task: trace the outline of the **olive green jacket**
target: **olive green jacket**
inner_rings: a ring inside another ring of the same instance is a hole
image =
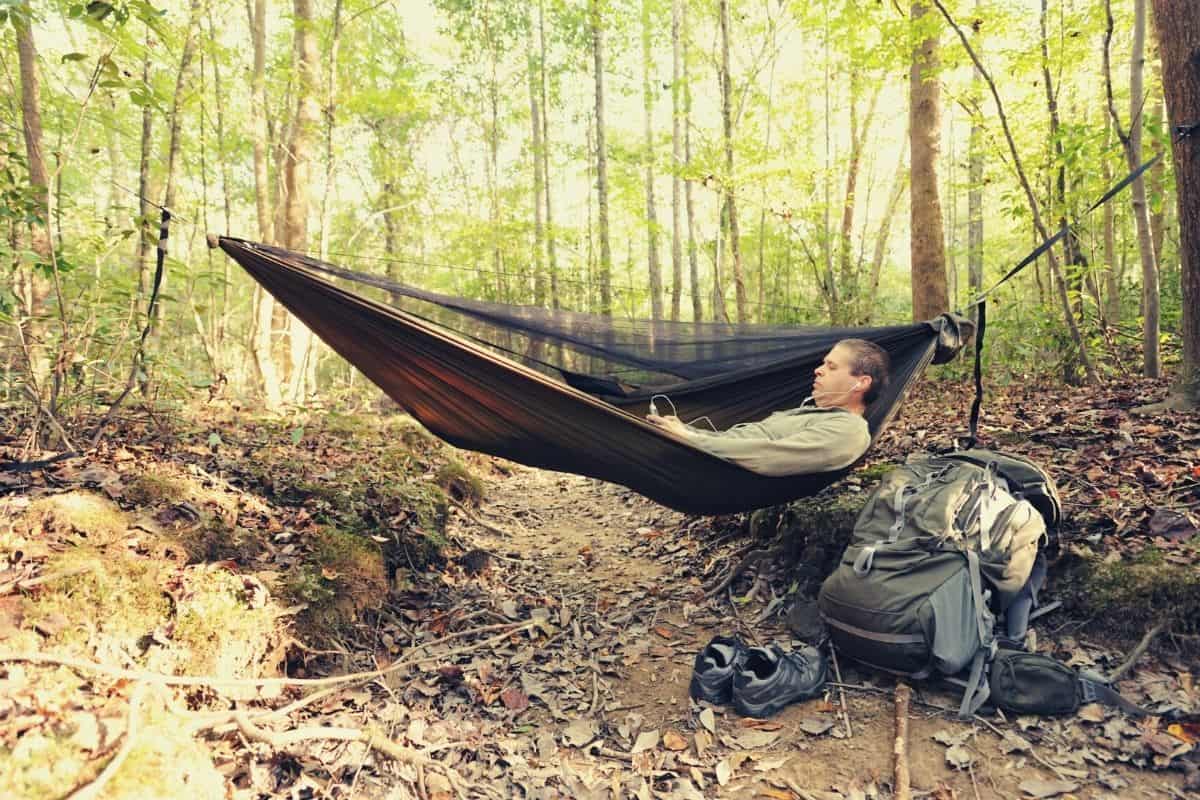
[[[809,406],[773,413],[761,422],[744,423],[722,432],[706,431],[692,425],[687,425],[687,438],[697,447],[760,474],[768,476],[784,476],[837,470],[851,465],[868,449],[871,439],[868,424],[862,416],[839,408],[823,409]]]

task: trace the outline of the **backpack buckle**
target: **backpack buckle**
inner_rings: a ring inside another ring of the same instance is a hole
[[[873,546],[868,546],[863,548],[853,564],[853,570],[856,576],[860,577],[864,577],[869,573],[871,569],[876,548]]]

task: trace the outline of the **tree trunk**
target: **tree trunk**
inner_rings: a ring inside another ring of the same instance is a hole
[[[549,119],[549,112],[546,70],[547,59],[546,50],[545,19],[544,0],[539,0],[539,41],[540,53],[539,76],[542,116],[542,128],[541,153],[543,165],[546,237],[546,246],[549,270],[551,301],[551,307],[555,309],[561,308],[561,304],[551,190]]]
[[[873,255],[870,284],[863,312],[860,316],[864,324],[872,323],[876,308],[876,299],[885,255],[892,225],[908,181],[908,172],[905,168],[905,151],[901,148],[900,157],[895,169],[893,185],[890,192],[887,206],[877,234]]]
[[[11,18],[16,34],[20,73],[22,123],[30,185],[39,219],[31,220],[29,226],[29,246],[43,266],[50,264],[53,257],[50,229],[49,180],[46,168],[40,105],[40,80],[37,64],[37,53],[29,18],[13,14]],[[21,332],[27,347],[29,378],[34,387],[39,387],[49,371],[49,358],[43,340],[45,327],[43,321],[49,289],[48,281],[33,265],[18,266],[18,280],[23,289],[18,296],[23,300]]]
[[[695,236],[695,218],[693,184],[691,180],[687,180],[684,185],[686,216],[687,250],[693,315],[693,321],[698,322],[703,321],[703,304],[698,265],[698,252]],[[691,127],[692,94],[688,75],[689,55],[688,39],[689,35],[686,0],[682,0],[680,11],[680,33],[682,53],[682,74],[684,105],[684,172],[690,172],[692,156],[690,131]]]
[[[251,79],[252,109],[250,128],[253,145],[254,183],[259,238],[267,244],[275,241],[273,215],[270,200],[272,190],[268,162],[268,118],[265,85],[266,0],[248,0],[247,4],[253,47],[253,69]],[[274,410],[282,406],[282,391],[280,378],[273,351],[273,321],[275,313],[275,299],[256,282],[253,294],[253,322],[249,348],[268,408]]]
[[[737,183],[734,170],[732,102],[732,80],[729,54],[731,25],[728,0],[720,0],[721,64],[722,119],[725,162],[724,188],[730,247],[733,260],[733,275],[735,287],[737,318],[739,323],[747,322],[747,299],[740,245],[740,234],[737,211],[736,192]]]
[[[650,0],[642,0],[642,16],[641,20],[643,97],[644,113],[644,148],[645,186],[647,217],[646,221],[648,256],[649,282],[651,298],[651,315],[654,320],[663,319],[662,278],[659,257],[659,234],[654,191],[655,169],[653,130],[653,118],[654,96],[651,89],[650,75],[652,62]]]
[[[592,32],[595,90],[596,165],[597,169],[598,220],[600,252],[599,279],[601,296],[600,313],[606,316],[612,315],[612,260],[609,234],[607,165],[605,139],[603,73],[604,68],[602,15],[600,5],[602,0],[590,0],[590,16]]]
[[[1176,387],[1177,396],[1185,403],[1194,406],[1200,403],[1200,126],[1200,52],[1200,15],[1195,14],[1195,0],[1153,0],[1163,73],[1163,83],[1170,128],[1173,132],[1172,161],[1176,178],[1178,218],[1180,236],[1182,314],[1181,335],[1183,350],[1182,368]]]
[[[318,62],[312,0],[293,0],[294,18],[294,38],[296,57],[296,109],[287,156],[284,163],[285,180],[284,247],[296,251],[306,251],[308,244],[309,191],[314,134],[320,112],[316,98]],[[288,396],[292,403],[301,403],[315,391],[316,356],[313,333],[297,318],[292,315],[289,319],[289,335],[291,358],[291,373],[289,377]]]
[[[224,227],[226,234],[231,232],[232,196],[229,160],[227,156],[224,121],[224,106],[225,100],[219,65],[221,59],[217,55],[213,59],[214,89],[216,107],[216,120],[217,150],[222,181],[222,192]],[[216,324],[215,337],[215,346],[224,366],[228,366],[224,356],[226,345],[227,332],[232,313],[232,305],[230,301],[230,288],[232,280],[232,259],[223,258],[223,277],[221,302]],[[213,41],[217,41],[217,34],[211,8],[209,8],[209,23],[210,37]]]
[[[948,310],[945,246],[937,177],[937,163],[940,146],[940,85],[937,78],[938,56],[938,37],[934,35],[923,40],[914,50],[910,75],[910,160],[912,302],[914,321],[929,320]],[[912,18],[914,22],[923,19],[929,10],[922,2],[912,4]]]
[[[1120,322],[1121,314],[1120,282],[1118,276],[1115,231],[1115,205],[1111,202],[1103,204],[1103,249],[1105,266],[1104,271],[1104,316],[1106,324],[1115,325]],[[1105,186],[1111,186],[1114,178],[1108,152],[1113,139],[1111,117],[1105,114],[1105,146],[1102,161],[1103,182]]]
[[[533,258],[534,268],[534,304],[542,308],[546,305],[547,291],[545,276],[544,249],[543,194],[545,185],[542,135],[543,129],[539,105],[540,94],[538,72],[540,68],[534,47],[533,20],[531,14],[527,20],[526,39],[526,49],[527,79],[531,119],[533,176],[534,236]]]
[[[1131,185],[1132,207],[1142,268],[1143,344],[1143,374],[1156,379],[1161,373],[1159,345],[1159,330],[1160,326],[1158,272],[1155,261],[1146,196],[1144,175],[1140,175]],[[1129,171],[1135,170],[1141,160],[1141,146],[1143,85],[1145,25],[1145,0],[1135,0],[1133,42],[1130,67],[1131,121],[1128,135],[1123,131],[1113,97],[1109,51],[1113,28],[1110,0],[1105,1],[1107,27],[1105,31],[1103,52],[1109,112],[1118,136],[1122,141]]]
[[[334,152],[334,140],[336,125],[338,77],[338,64],[343,27],[342,18],[343,0],[335,0],[330,48],[327,58],[326,91],[326,99],[324,114],[326,118],[325,171],[320,210],[319,247],[320,259],[328,260],[330,232],[332,225],[332,209],[328,199],[336,184],[336,162]]]
[[[850,149],[839,239],[839,273],[844,305],[834,323],[848,322],[852,305],[857,299],[857,279],[852,258],[853,242],[853,229],[857,197],[857,185],[866,137],[870,130],[880,91],[876,89],[869,102],[865,118],[860,122],[858,113],[859,82],[853,72],[850,79]]]
[[[682,0],[672,0],[672,202],[672,280],[670,320],[679,321],[682,301],[683,251],[682,235],[683,215],[683,191],[681,171],[683,167],[683,144],[681,132],[682,110],[682,35],[681,30]]]
[[[196,51],[196,35],[200,22],[201,0],[191,0],[185,37],[176,78],[172,107],[169,118],[169,134],[163,206],[172,211],[176,211],[177,167],[181,145],[183,106],[185,95],[187,91],[189,70]],[[154,324],[159,327],[164,319],[166,303],[159,303],[156,307]],[[160,285],[160,291],[165,291],[168,283],[167,273],[164,269]]]
[[[984,269],[984,221],[983,217],[984,157],[984,130],[982,122],[982,77],[978,69],[973,69],[970,94],[971,122],[968,144],[968,283],[972,301],[982,292]],[[977,309],[972,305],[971,316],[973,321],[977,321]],[[975,7],[977,14],[981,13],[981,0],[976,0]]]

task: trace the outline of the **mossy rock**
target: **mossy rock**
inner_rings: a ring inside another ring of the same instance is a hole
[[[37,594],[25,601],[25,617],[28,624],[46,631],[48,644],[75,647],[86,646],[94,636],[102,636],[109,646],[129,653],[140,651],[139,642],[166,621],[171,609],[170,601],[160,588],[164,563],[139,556],[122,548],[100,548],[89,545],[73,548],[48,560],[44,567],[44,574],[62,576],[45,583]]]
[[[181,502],[189,497],[189,492],[185,481],[175,476],[159,473],[143,472],[125,481],[122,498],[128,502],[140,506],[157,506]]]
[[[266,550],[267,544],[259,537],[264,535],[248,529],[229,525],[221,517],[205,517],[193,525],[167,527],[165,533],[181,545],[191,563],[202,562],[233,561],[239,564],[247,564]]]
[[[451,460],[442,466],[438,471],[436,481],[439,487],[450,497],[459,502],[469,506],[478,506],[485,497],[485,486],[482,480],[470,472],[466,466],[457,460]]]
[[[106,497],[89,491],[72,491],[44,497],[33,502],[16,525],[17,531],[31,538],[39,537],[47,532],[63,537],[84,539],[97,544],[105,544],[117,541],[128,531],[130,521],[127,515]]]
[[[1173,630],[1180,633],[1195,633],[1200,627],[1200,571],[1193,566],[1168,562],[1161,551],[1152,547],[1126,560],[1106,560],[1083,548],[1074,548],[1062,558],[1051,572],[1053,596],[1064,601],[1065,608],[1075,616],[1096,620],[1102,626],[1125,635],[1138,634],[1160,621],[1169,620]]]
[[[297,622],[306,633],[322,640],[327,634],[341,632],[353,627],[366,609],[378,607],[387,595],[390,586],[384,557],[379,545],[362,535],[327,527],[318,532],[310,542],[310,552],[303,566],[291,575],[285,585],[285,592],[293,601],[307,605]]]

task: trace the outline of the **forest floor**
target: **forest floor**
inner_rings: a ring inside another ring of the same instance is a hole
[[[690,702],[687,691],[694,655],[713,635],[737,632],[750,641],[796,644],[786,624],[795,564],[760,565],[710,599],[703,591],[765,535],[744,517],[695,518],[670,511],[620,487],[461,453],[432,441],[402,415],[327,416],[299,425],[208,408],[183,421],[136,414],[122,422],[106,447],[41,470],[0,472],[0,797],[393,798],[505,797],[640,798],[891,798],[894,679],[843,661],[838,688],[762,722]],[[1047,589],[1067,606],[1037,621],[1038,647],[1075,666],[1110,673],[1153,627],[1160,633],[1119,686],[1130,699],[1175,716],[1138,721],[1097,705],[1065,718],[989,716],[958,723],[953,687],[915,684],[907,745],[915,798],[1186,797],[1197,791],[1200,690],[1196,688],[1200,478],[1200,421],[1185,415],[1137,418],[1128,409],[1155,398],[1151,386],[1131,381],[1103,392],[1006,393],[983,428],[983,440],[1046,463],[1060,483],[1069,517]],[[907,452],[948,447],[964,416],[935,385],[924,387],[877,446],[874,464],[895,463]],[[849,520],[880,470],[871,467],[793,513],[787,535],[820,538],[828,517],[805,521],[805,507],[845,507]],[[27,458],[14,428],[0,431],[0,459]]]

